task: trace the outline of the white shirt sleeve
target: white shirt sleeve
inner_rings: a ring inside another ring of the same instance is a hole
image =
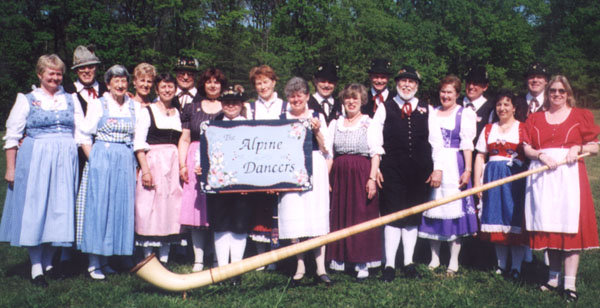
[[[386,111],[384,106],[380,106],[376,111],[370,124],[367,131],[367,139],[369,148],[372,155],[378,154],[379,155],[384,155],[385,151],[383,147],[383,129],[386,118]]]
[[[441,151],[444,147],[444,143],[440,127],[435,114],[437,110],[431,106],[428,106],[429,117],[428,118],[428,131],[429,129],[428,140],[432,148],[432,152],[433,170],[442,170],[442,165],[444,161],[444,158]]]
[[[328,134],[328,135],[326,139],[327,141],[326,147],[332,156],[333,156],[333,144],[335,136],[335,133],[338,121],[343,121],[343,117],[339,117],[338,119],[335,119],[330,122],[328,128],[327,126]]]
[[[475,149],[480,153],[484,153],[483,154],[487,153],[487,142],[485,136],[485,126],[478,138]]]
[[[328,127],[327,128],[327,123],[323,115],[324,114],[319,113],[320,128],[319,129],[322,135],[323,135],[324,141],[325,150],[327,151],[327,154],[323,153],[325,159],[333,159],[332,144],[330,141]]]
[[[133,143],[134,151],[143,150],[147,151],[151,148],[147,142],[147,137],[149,128],[151,124],[150,114],[147,108],[143,108],[140,112],[137,113],[135,131],[134,141]]]
[[[4,149],[8,149],[18,147],[19,141],[23,136],[30,108],[28,101],[25,95],[21,93],[18,93],[15,103],[12,108],[6,123],[6,134],[3,138],[5,141]]]
[[[98,98],[88,103],[86,116],[85,117],[78,129],[79,130],[77,143],[91,145],[92,143],[92,135],[96,133],[97,127],[99,121],[103,115],[103,111],[102,104]]]
[[[463,108],[463,113],[461,119],[461,126],[459,135],[460,137],[460,144],[459,146],[460,150],[473,150],[474,148],[473,141],[476,136],[476,122],[477,116],[475,112],[469,108]]]
[[[84,120],[84,114],[79,99],[78,99],[76,94],[75,93],[73,94],[64,94],[67,95],[71,95],[74,106],[74,137],[76,144],[80,144],[85,141],[85,138],[79,129],[83,124]]]

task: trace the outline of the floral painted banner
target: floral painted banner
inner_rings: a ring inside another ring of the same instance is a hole
[[[203,122],[201,126],[200,155],[198,164],[201,168],[200,184],[203,193],[267,191],[287,191],[294,190],[303,191],[312,189],[312,132],[309,128],[310,123],[306,120],[261,120],[259,121],[211,121]]]

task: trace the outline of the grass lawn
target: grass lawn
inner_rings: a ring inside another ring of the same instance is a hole
[[[366,282],[356,283],[353,276],[343,273],[330,273],[335,285],[329,288],[319,285],[306,284],[295,288],[288,288],[288,277],[282,272],[253,272],[244,274],[242,286],[214,285],[188,291],[185,300],[180,293],[170,293],[157,289],[131,274],[121,274],[110,276],[106,281],[92,281],[83,272],[75,277],[62,280],[50,280],[48,289],[34,288],[30,282],[30,266],[26,249],[11,247],[4,242],[0,246],[0,307],[218,307],[478,307],[563,307],[568,306],[559,295],[539,292],[537,283],[547,278],[547,273],[541,263],[537,263],[532,275],[521,285],[493,275],[491,269],[462,266],[458,276],[451,278],[427,270],[426,265],[429,257],[427,249],[420,243],[416,253],[419,271],[423,276],[419,279],[404,279],[398,270],[397,279],[389,284],[378,281],[379,273],[374,273]],[[578,303],[579,307],[598,307],[600,296],[600,249],[582,253],[577,283],[580,299]],[[593,196],[596,201],[597,217],[600,212],[600,157],[586,158]],[[169,269],[176,272],[189,272],[192,265],[173,262]],[[0,189],[0,199],[4,200],[6,185],[1,180]],[[4,155],[0,155],[0,174],[4,175]],[[600,110],[596,110],[596,122],[600,124]],[[536,252],[537,260],[543,260],[542,254]]]

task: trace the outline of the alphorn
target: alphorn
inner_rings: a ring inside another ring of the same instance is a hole
[[[162,289],[175,292],[188,290],[220,282],[278,261],[310,250],[373,228],[379,227],[392,222],[424,211],[489,189],[547,170],[549,166],[544,166],[527,171],[473,188],[464,191],[454,195],[420,204],[410,208],[390,214],[321,236],[292,245],[258,255],[230,264],[221,267],[208,269],[200,272],[187,274],[176,274],[163,267],[154,255],[147,257],[134,267],[131,271],[148,282]],[[591,153],[583,153],[578,159],[588,156]],[[567,161],[562,161],[557,165],[563,165]]]

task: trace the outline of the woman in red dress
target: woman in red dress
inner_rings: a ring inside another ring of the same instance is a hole
[[[546,88],[544,106],[546,111],[532,114],[526,122],[525,151],[526,156],[531,159],[530,170],[546,164],[551,170],[530,176],[527,180],[525,207],[526,227],[530,234],[530,245],[532,249],[540,250],[547,249],[549,258],[549,279],[541,288],[544,291],[558,289],[561,265],[564,261],[564,294],[568,301],[576,301],[578,296],[575,285],[580,253],[584,249],[598,248],[599,244],[596,219],[591,191],[583,159],[577,159],[579,154],[589,152],[596,155],[599,149],[597,136],[600,132],[600,127],[594,124],[592,112],[584,109],[574,108],[575,102],[572,89],[566,77],[557,75],[550,80]],[[558,162],[567,160],[567,165],[557,166]]]

